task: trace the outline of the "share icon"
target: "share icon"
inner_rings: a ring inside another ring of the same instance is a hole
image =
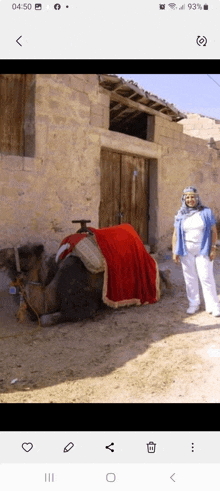
[[[115,444],[113,443],[112,443],[104,448],[108,449],[112,452],[114,452],[114,450],[115,449],[109,448]]]

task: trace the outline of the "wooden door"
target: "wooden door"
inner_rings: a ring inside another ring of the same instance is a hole
[[[25,74],[1,74],[0,77],[1,112],[0,125],[0,132],[1,136],[0,149],[2,153],[23,156],[24,154],[24,130],[25,86]]]
[[[117,215],[120,209],[120,162],[121,158],[120,154],[106,149],[102,149],[101,154],[101,195],[100,199],[99,220],[99,228],[111,226],[118,224],[117,219]]]
[[[140,236],[145,243],[147,243],[148,235],[148,163],[145,158],[114,152],[112,150],[102,149],[101,156],[101,193],[99,223],[99,228],[116,225],[122,223],[130,223]]]
[[[124,223],[130,223],[141,237],[144,242],[147,243],[148,204],[148,169],[146,161],[144,158],[127,155],[121,155],[121,207],[122,219]]]
[[[0,133],[1,137],[0,142],[0,152],[8,155],[29,156],[33,158],[35,150],[34,146],[35,132],[35,74],[0,74],[0,98],[1,102],[0,111]]]

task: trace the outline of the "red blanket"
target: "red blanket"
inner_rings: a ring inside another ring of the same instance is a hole
[[[128,224],[99,229],[89,228],[95,234],[96,240],[105,258],[105,269],[103,293],[103,302],[114,308],[121,306],[136,304],[137,305],[157,302],[160,296],[159,291],[159,273],[156,262],[147,252],[141,239],[132,226]]]

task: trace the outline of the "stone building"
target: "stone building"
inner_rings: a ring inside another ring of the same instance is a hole
[[[220,195],[219,191],[220,173],[219,166],[220,160],[218,148],[205,139],[187,134],[183,123],[187,116],[181,113],[172,105],[145,91],[133,82],[128,82],[116,76],[92,74],[5,74],[0,76],[0,162],[1,232],[0,247],[13,246],[30,241],[41,241],[50,252],[55,252],[64,236],[74,233],[78,227],[70,221],[83,218],[90,219],[93,227],[102,227],[128,222],[133,225],[146,244],[150,244],[152,251],[170,246],[174,215],[179,207],[182,190],[185,186],[193,184],[199,188],[203,203],[212,207],[218,219],[220,214]]]

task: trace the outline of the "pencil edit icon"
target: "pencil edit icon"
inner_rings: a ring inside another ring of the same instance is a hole
[[[64,448],[63,452],[66,453],[70,451],[74,446],[75,445],[71,442],[69,442]]]

